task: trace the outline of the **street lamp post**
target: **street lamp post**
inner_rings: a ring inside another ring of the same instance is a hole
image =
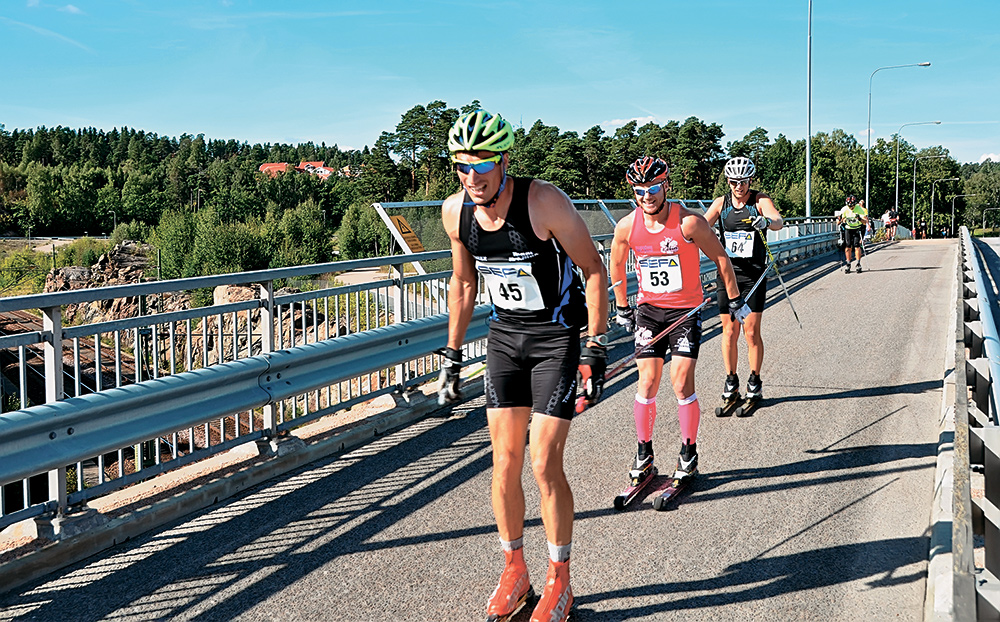
[[[899,137],[902,129],[908,126],[930,124],[941,124],[941,121],[933,121],[929,122],[918,122],[902,124],[896,134],[895,148],[896,154],[896,182],[895,205],[895,211],[899,211]]]
[[[808,24],[807,47],[807,126],[806,149],[806,171],[805,190],[806,194],[805,207],[805,215],[807,219],[811,218],[811,109],[811,70],[812,30],[811,26],[812,16],[812,0],[808,1]]]
[[[933,238],[934,224],[934,207],[935,187],[936,183],[943,181],[945,182],[952,181],[957,181],[960,179],[957,177],[950,178],[946,178],[935,180],[932,183],[931,205],[930,220],[931,238]]]
[[[116,229],[117,227],[117,218],[115,210],[112,209],[112,210],[114,225],[113,229]]]
[[[870,211],[872,208],[869,195],[870,191],[870,158],[871,136],[871,101],[872,81],[875,74],[879,71],[889,69],[912,67],[923,67],[930,66],[931,62],[923,62],[919,63],[915,63],[899,65],[880,67],[873,71],[869,80],[868,106],[867,143],[866,164],[865,205]]]
[[[955,219],[955,199],[961,197],[971,197],[978,196],[978,194],[960,194],[958,195],[952,195],[951,200],[952,204],[951,223],[951,237],[954,237],[955,233],[954,223]]]
[[[912,200],[913,202],[911,212],[911,228],[914,232],[916,228],[915,217],[916,183],[915,170],[916,172],[916,165],[919,160],[926,159],[944,158],[948,156],[941,154],[943,155],[933,155],[917,157],[914,161],[913,174],[913,185]]]

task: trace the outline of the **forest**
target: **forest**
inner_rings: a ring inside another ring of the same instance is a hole
[[[175,138],[127,127],[106,130],[66,127],[0,130],[0,236],[104,236],[148,242],[159,250],[161,278],[176,278],[374,256],[391,249],[388,233],[372,207],[373,202],[442,199],[459,187],[446,150],[447,131],[460,113],[480,107],[478,100],[456,109],[438,100],[406,110],[393,130],[384,132],[360,151],[322,144],[255,144],[185,134]],[[721,169],[728,156],[750,156],[757,164],[756,188],[769,193],[785,217],[805,215],[805,140],[793,141],[758,127],[742,138],[723,144],[723,126],[694,118],[662,124],[629,122],[609,134],[596,124],[581,135],[537,120],[529,127],[518,127],[510,158],[510,174],[537,177],[556,183],[573,198],[629,198],[632,194],[623,177],[626,166],[640,155],[660,156],[671,165],[672,198],[709,199],[726,191]],[[932,184],[935,190],[935,231],[950,227],[952,195],[975,195],[956,199],[956,225],[979,226],[986,208],[1000,206],[1000,163],[958,163],[941,145],[919,150],[899,136],[871,145],[871,213],[876,217],[896,202],[897,156],[901,223],[909,227],[915,172],[917,221],[930,218]],[[841,129],[814,134],[812,145],[812,215],[830,215],[843,205],[846,194],[864,195],[865,146]],[[291,170],[272,177],[257,170],[264,162],[321,161],[338,172],[325,179]],[[954,177],[959,181],[932,182]]]

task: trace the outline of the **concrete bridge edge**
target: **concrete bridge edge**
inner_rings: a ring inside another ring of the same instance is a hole
[[[935,485],[928,532],[930,536],[923,620],[929,622],[941,622],[954,620],[952,533],[953,516],[954,414],[956,383],[955,356],[956,336],[950,329],[946,334],[942,398],[940,408],[938,448],[934,481]],[[958,309],[959,283],[956,278],[952,286],[950,300],[951,313],[949,327],[956,327]],[[957,274],[960,251],[955,254],[952,272]]]

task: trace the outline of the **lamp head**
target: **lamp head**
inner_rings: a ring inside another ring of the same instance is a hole
[[[917,64],[919,65],[917,66],[927,67],[925,66],[929,66],[932,64],[929,62],[922,62]]]

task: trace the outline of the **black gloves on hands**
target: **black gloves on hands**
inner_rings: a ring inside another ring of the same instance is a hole
[[[729,313],[733,321],[737,321],[741,324],[743,324],[746,318],[751,312],[750,308],[745,303],[742,296],[737,296],[737,297],[729,301]]]
[[[581,387],[586,401],[591,405],[595,404],[600,398],[604,388],[604,375],[607,368],[607,353],[605,347],[596,345],[582,347],[579,367]]]
[[[439,380],[438,401],[441,406],[458,400],[461,396],[460,387],[460,373],[462,366],[463,356],[462,351],[447,347],[436,352],[442,356]]]
[[[636,326],[635,313],[636,315],[636,309],[630,306],[622,307],[616,306],[616,313],[615,320],[617,324],[625,328],[630,333],[634,333]]]

